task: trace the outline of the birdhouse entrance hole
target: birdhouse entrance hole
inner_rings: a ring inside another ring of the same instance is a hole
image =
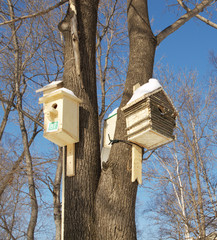
[[[165,115],[166,112],[164,107],[160,106],[158,106],[158,109],[161,115]]]
[[[57,105],[58,106],[55,102],[52,106],[52,108],[57,109]]]

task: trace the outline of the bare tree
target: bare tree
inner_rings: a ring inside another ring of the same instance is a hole
[[[3,26],[6,34],[2,36],[0,45],[1,63],[1,90],[0,99],[2,103],[3,118],[1,118],[1,146],[5,154],[4,159],[1,158],[1,179],[0,189],[1,203],[4,208],[4,212],[7,211],[14,201],[13,212],[13,221],[9,219],[10,213],[2,215],[1,222],[1,227],[8,237],[15,239],[19,237],[24,237],[30,239],[34,239],[34,235],[36,231],[36,224],[38,217],[38,210],[42,211],[47,205],[38,204],[37,197],[37,191],[41,203],[41,198],[42,184],[46,184],[46,186],[50,183],[49,174],[57,167],[51,163],[54,162],[54,155],[42,162],[39,154],[33,156],[33,152],[32,143],[36,144],[36,137],[43,127],[42,118],[42,112],[37,103],[37,95],[34,99],[34,94],[35,89],[51,81],[61,77],[63,61],[61,49],[61,37],[59,33],[52,30],[58,25],[58,18],[48,14],[36,20],[33,18],[24,22],[17,23],[16,19],[23,15],[24,10],[30,16],[34,15],[36,10],[46,9],[39,1],[30,2],[8,1],[1,4],[1,19],[11,24]],[[60,212],[60,199],[58,191],[58,184],[56,180],[54,192],[55,205],[58,205]],[[21,215],[26,215],[27,219],[30,217],[30,222],[20,220]],[[6,195],[8,197],[7,201],[11,204],[4,204]],[[13,128],[7,126],[13,121]],[[21,203],[25,202],[26,208],[23,208]],[[13,187],[13,194],[8,194]],[[57,15],[61,17],[60,11],[57,11]],[[61,173],[61,167],[56,169]],[[20,183],[19,188],[15,185]],[[42,198],[46,198],[46,193]],[[46,163],[49,167],[45,167]],[[45,173],[42,169],[46,169]],[[28,185],[26,181],[28,178]]]
[[[216,210],[217,206],[216,195],[216,185],[215,187],[216,177],[211,167],[215,160],[214,156],[215,146],[213,143],[213,132],[210,127],[216,125],[216,121],[214,116],[216,111],[215,100],[215,94],[210,81],[210,86],[206,85],[207,89],[204,93],[204,87],[199,87],[197,76],[193,73],[180,75],[176,81],[176,95],[171,81],[168,85],[168,90],[173,92],[179,112],[177,135],[177,141],[169,147],[162,149],[156,153],[151,164],[150,176],[154,177],[159,184],[157,188],[160,195],[155,194],[157,201],[152,211],[155,212],[154,208],[158,213],[158,222],[161,234],[166,239],[188,239],[192,237],[195,239],[205,239],[209,234],[214,232],[216,228]],[[170,224],[165,224],[165,220],[170,221]]]
[[[103,118],[104,118],[106,113],[115,103],[121,96],[123,91],[124,81],[126,73],[127,55],[127,51],[128,39],[126,34],[127,30],[126,26],[124,25],[126,22],[126,7],[122,1],[116,1],[101,1],[99,5],[98,14],[98,24],[96,36],[97,40],[96,47],[97,73],[98,87],[99,95],[98,93],[99,117],[99,126],[101,126]]]

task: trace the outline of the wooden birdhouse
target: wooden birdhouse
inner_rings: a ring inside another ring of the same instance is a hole
[[[62,81],[56,81],[36,91],[37,92],[43,92],[43,97],[39,98],[39,103],[43,103],[44,117],[44,137],[57,145],[62,147],[67,145],[67,167],[66,176],[75,176],[75,143],[79,141],[79,105],[82,101],[74,95],[72,91],[63,87]]]
[[[150,79],[149,82],[140,87],[136,89],[131,99],[126,106],[122,108],[126,116],[127,134],[129,140],[149,150],[156,148],[170,142],[174,140],[173,132],[176,125],[176,116],[177,114],[174,106],[171,100],[156,79]]]
[[[73,92],[67,89],[62,87],[62,81],[56,81],[36,91],[39,92],[43,91],[43,97],[39,98],[39,103],[43,103],[44,115],[44,137],[51,141],[60,146],[65,146],[69,144],[75,143],[79,141],[79,103],[81,103],[81,100],[75,96]]]
[[[136,85],[134,90],[134,94],[130,100],[122,109],[125,114],[126,118],[127,136],[129,141],[135,143],[132,147],[132,176],[131,181],[133,182],[137,180],[140,185],[142,182],[142,155],[143,153],[142,148],[146,148],[148,150],[154,149],[161,146],[174,140],[173,132],[176,125],[176,111],[171,100],[156,79],[150,79],[149,82],[141,86]]]

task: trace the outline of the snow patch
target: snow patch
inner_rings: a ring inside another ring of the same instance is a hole
[[[143,85],[137,89],[136,90],[131,98],[128,102],[127,104],[128,104],[134,101],[139,98],[148,93],[150,93],[156,90],[157,89],[162,87],[158,80],[153,78],[152,78],[148,80],[150,81],[149,82]]]
[[[62,87],[64,88],[60,88],[54,91],[52,91],[52,94],[57,92],[62,91],[71,95],[72,95],[72,96],[77,98],[74,93],[70,90],[66,88]]]
[[[46,87],[50,86],[61,83],[63,81],[59,80],[58,81],[54,81],[44,87]]]

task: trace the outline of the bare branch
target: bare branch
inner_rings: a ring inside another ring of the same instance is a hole
[[[0,101],[7,103],[8,103],[8,106],[12,106],[23,113],[23,114],[31,120],[36,123],[41,127],[42,127],[43,129],[44,125],[28,113],[22,109],[19,108],[19,106],[14,104],[11,100],[7,100],[0,96]],[[41,114],[42,110],[42,108],[40,111]]]
[[[20,17],[7,21],[0,23],[0,26],[5,25],[16,22],[22,20],[30,18],[32,18],[43,15],[53,10],[66,3],[67,2],[69,1],[67,0],[63,0],[58,3],[52,6],[45,10],[29,15]]]
[[[198,14],[194,17],[196,17],[200,20],[209,25],[212,27],[216,28],[217,30],[217,24],[202,16]],[[177,1],[180,5],[181,6],[188,12],[192,11],[191,10],[191,9],[187,7],[188,6],[184,4],[183,0],[177,0]]]
[[[192,10],[188,12],[182,16],[175,22],[173,24],[166,28],[162,31],[156,36],[157,41],[157,45],[158,45],[168,36],[174,32],[178,29],[188,21],[202,11],[209,5],[214,1],[212,0],[204,0],[199,4]]]

